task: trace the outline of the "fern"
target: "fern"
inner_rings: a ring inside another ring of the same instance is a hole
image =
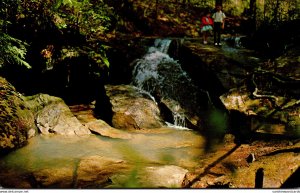
[[[28,69],[31,68],[30,64],[29,64],[25,61],[26,49],[27,44],[18,39],[12,37],[7,34],[0,32],[0,68],[1,68],[8,64],[16,64],[27,67]]]
[[[54,3],[54,8],[55,10],[59,9],[62,5],[66,5],[70,7],[78,6],[80,4],[75,0],[56,0],[55,5]]]

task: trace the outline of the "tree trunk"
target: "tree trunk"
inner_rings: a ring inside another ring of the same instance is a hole
[[[250,22],[251,30],[252,32],[256,31],[256,8],[257,10],[256,4],[256,0],[250,0]]]
[[[155,9],[155,16],[157,20],[158,17],[158,6],[159,0],[156,0]]]

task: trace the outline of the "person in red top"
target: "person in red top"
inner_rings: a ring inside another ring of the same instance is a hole
[[[207,44],[208,40],[208,37],[211,32],[213,29],[213,21],[211,17],[211,15],[209,11],[207,11],[205,16],[202,17],[201,22],[201,26],[200,26],[202,34],[203,34],[203,43],[206,44]]]

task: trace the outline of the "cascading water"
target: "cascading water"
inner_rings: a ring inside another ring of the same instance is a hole
[[[172,41],[173,40],[167,39],[156,39],[154,43],[155,48],[159,51],[163,53],[168,54],[168,52],[170,45]]]
[[[171,39],[155,39],[154,46],[149,48],[147,53],[141,58],[136,60],[134,64],[135,66],[133,72],[133,79],[132,83],[139,88],[148,92],[156,97],[160,100],[169,99],[166,101],[171,101],[172,104],[167,107],[172,111],[173,117],[173,124],[182,127],[186,127],[186,114],[185,110],[188,109],[193,112],[197,112],[198,104],[196,104],[198,99],[197,88],[193,85],[191,80],[187,73],[182,70],[181,65],[167,54],[169,48],[171,43]]]
[[[244,48],[243,42],[243,38],[245,38],[245,36],[234,36],[236,37],[231,37],[225,38],[225,40],[229,45],[230,47],[240,49],[240,48]]]

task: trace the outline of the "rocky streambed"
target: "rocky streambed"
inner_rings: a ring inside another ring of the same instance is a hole
[[[147,75],[135,74],[144,78],[151,77],[144,82],[135,82],[136,86],[127,84],[106,85],[104,89],[105,97],[109,100],[68,106],[61,98],[43,94],[26,97],[16,91],[14,87],[4,79],[0,78],[1,138],[0,177],[0,185],[5,188],[167,188],[181,187],[188,188],[262,188],[299,187],[300,146],[299,137],[299,118],[298,71],[294,67],[298,60],[288,57],[294,57],[293,53],[283,56],[272,63],[262,62],[246,50],[223,49],[188,41],[177,46],[180,52],[176,53],[181,64],[155,48],[136,63]],[[98,112],[108,112],[105,122],[95,113],[95,104]],[[225,128],[226,132],[217,133],[215,127]],[[162,63],[152,62],[159,56]],[[152,65],[150,71],[142,63]],[[145,89],[154,86],[146,92],[137,86],[141,86]],[[223,114],[229,118],[226,123]],[[173,125],[181,122],[181,127]],[[212,119],[216,112],[218,118]],[[216,107],[221,111],[212,111]],[[277,72],[270,65],[276,66]],[[198,93],[188,93],[192,90]]]
[[[93,113],[94,104],[84,105],[65,106],[65,110],[56,110],[61,115],[53,114],[53,110],[65,105],[62,100],[48,95],[38,95],[37,98],[47,100],[48,104],[35,109],[44,109],[39,111],[41,115],[47,113],[47,105],[52,106],[48,111],[57,117],[65,117],[62,122],[49,116],[45,117],[48,121],[47,131],[44,125],[38,124],[39,134],[29,139],[27,145],[1,157],[0,164],[1,171],[0,176],[1,186],[8,188],[127,188],[140,187],[144,188],[179,187],[205,188],[210,187],[255,187],[255,175],[258,169],[264,168],[264,180],[263,187],[277,188],[282,186],[285,181],[298,169],[300,162],[299,156],[300,142],[293,140],[274,139],[265,141],[257,138],[248,144],[239,145],[235,144],[233,135],[226,135],[223,142],[208,152],[204,149],[206,138],[193,130],[183,130],[162,126],[156,128],[136,127],[134,120],[135,114],[129,121],[116,119],[115,122],[129,122],[127,129],[117,129],[96,118]],[[115,87],[115,91],[122,90],[123,97],[127,96],[125,90],[130,93],[134,92],[134,87],[126,86],[107,86],[108,90]],[[121,104],[113,104],[114,109],[131,109],[134,102],[127,99]],[[145,107],[138,114],[146,119],[149,109],[146,100],[151,104],[152,100],[143,97]],[[76,134],[77,128],[83,128],[84,133],[80,132]],[[39,113],[35,116],[40,118],[35,121],[43,122]],[[135,96],[131,100],[143,100]],[[65,125],[73,125],[67,131]],[[286,163],[286,167],[282,167],[282,162]],[[34,98],[30,97],[31,103]]]

